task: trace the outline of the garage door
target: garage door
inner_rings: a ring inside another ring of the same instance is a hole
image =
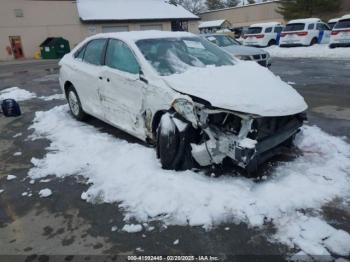
[[[128,26],[103,26],[102,28],[102,32],[104,33],[113,32],[120,32],[129,31]]]
[[[162,28],[162,24],[158,24],[154,25],[140,25],[140,29],[143,30],[160,30],[161,32]]]

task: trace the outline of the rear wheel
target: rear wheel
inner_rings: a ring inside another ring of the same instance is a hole
[[[67,91],[67,97],[70,110],[73,116],[77,119],[81,121],[85,120],[87,116],[85,112],[83,111],[80,100],[76,91],[74,88],[75,87],[69,87]]]
[[[186,123],[172,115],[166,112],[162,117],[158,126],[157,131],[157,156],[160,160],[162,168],[170,170],[184,170],[193,168],[196,165],[192,157],[188,131],[189,127],[188,125],[184,130],[179,130],[174,121],[174,120],[182,122],[181,125]]]
[[[311,41],[310,46],[312,46],[318,43],[318,39],[317,38],[313,38]]]
[[[268,46],[276,45],[276,40],[272,39],[268,42]]]

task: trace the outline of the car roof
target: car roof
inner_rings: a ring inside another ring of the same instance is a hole
[[[335,23],[339,21],[341,18],[334,18],[332,19],[331,19],[327,22],[330,23],[334,23],[335,21]]]
[[[348,15],[345,15],[340,18],[339,19],[339,20],[350,19],[350,14],[346,14]]]
[[[268,22],[264,23],[258,23],[250,25],[250,27],[269,27],[279,25],[283,26],[282,25],[282,24],[278,22]]]
[[[97,34],[89,38],[90,40],[98,38],[115,38],[129,42],[130,41],[136,41],[144,39],[149,39],[170,38],[188,37],[192,37],[197,36],[191,33],[185,32],[177,32],[163,31],[151,30],[148,30],[144,31],[137,31],[121,32],[103,33]]]
[[[297,19],[289,21],[288,24],[301,23],[313,23],[322,22],[321,19],[317,18],[307,18],[305,19]]]

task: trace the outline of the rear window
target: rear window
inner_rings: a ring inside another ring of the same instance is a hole
[[[262,27],[250,27],[247,32],[247,34],[258,34],[262,32]]]
[[[336,29],[350,28],[350,19],[345,19],[347,20],[342,20],[337,23],[334,27]]]
[[[292,24],[287,24],[283,31],[285,32],[298,31],[304,30],[305,26],[305,24],[303,23],[294,23]]]

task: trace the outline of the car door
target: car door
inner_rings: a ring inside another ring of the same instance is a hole
[[[146,84],[145,82],[141,81],[139,76],[140,68],[139,64],[132,50],[122,41],[115,39],[110,39],[106,50],[105,59],[105,65],[102,74],[104,84],[100,88],[101,101],[105,116],[104,117],[108,122],[142,139],[146,135],[144,127],[144,123],[142,115],[143,111],[143,101]]]
[[[102,84],[101,74],[102,70],[102,56],[105,46],[107,42],[107,39],[96,39],[89,42],[86,46],[83,55],[79,53],[73,66],[74,74],[72,74],[73,79],[73,83],[77,91],[84,110],[88,113],[93,115],[97,117],[102,117],[103,113],[101,109],[101,105],[99,92],[99,88]]]
[[[330,40],[331,31],[327,24],[322,23],[318,23],[317,26],[318,28],[316,29],[320,30],[319,33],[319,43],[322,44],[328,44]]]

